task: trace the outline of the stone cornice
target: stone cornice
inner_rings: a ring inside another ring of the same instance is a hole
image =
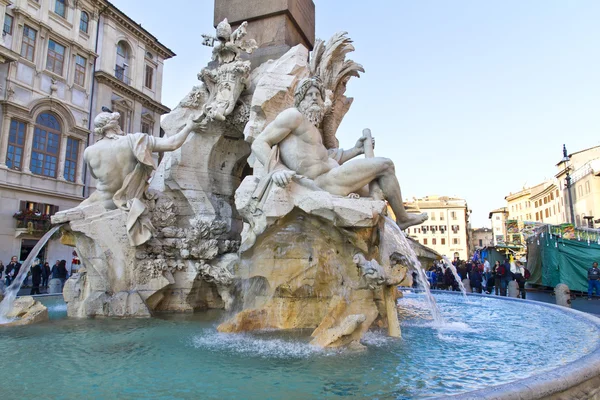
[[[98,83],[103,83],[113,88],[125,93],[141,102],[146,107],[160,114],[165,114],[171,111],[168,107],[154,100],[140,91],[126,84],[112,75],[104,71],[97,71],[94,76]]]
[[[31,116],[31,109],[22,105],[13,102],[8,100],[0,100],[0,104],[3,109],[3,115],[6,116],[8,115],[13,116],[24,122],[30,123],[34,124],[35,122]],[[90,131],[89,129],[75,125],[71,127],[70,132],[63,132],[71,137],[73,133],[74,134],[78,135],[77,139],[85,139],[89,135]]]
[[[16,61],[19,59],[19,54],[4,46],[5,45],[0,45],[0,64],[7,62],[11,62]]]
[[[175,56],[176,54],[170,49],[158,41],[158,39],[140,25],[134,21],[110,2],[106,0],[96,0],[98,5],[106,7],[102,14],[109,17],[116,21],[135,35],[147,45],[158,53],[165,60]]]
[[[60,199],[64,199],[73,200],[79,202],[84,200],[84,196],[79,196],[68,194],[64,192],[58,193],[54,191],[48,190],[38,187],[27,187],[19,185],[15,185],[8,183],[4,182],[0,182],[0,188],[4,188],[32,193],[37,195],[42,194]],[[84,185],[65,181],[63,183],[79,187],[79,191],[83,189],[83,186]],[[40,177],[38,178],[43,179],[48,179],[56,181],[56,178]],[[26,174],[20,171],[17,173]]]

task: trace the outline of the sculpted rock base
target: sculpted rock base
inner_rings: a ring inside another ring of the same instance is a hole
[[[114,317],[149,317],[154,311],[191,312],[201,309],[225,307],[218,290],[225,293],[228,281],[226,257],[219,256],[220,252],[229,250],[230,241],[213,238],[216,234],[214,224],[197,224],[187,230],[163,228],[157,238],[152,239],[147,246],[130,247],[125,226],[126,214],[123,210],[106,211],[100,204],[78,209],[81,218],[71,215],[72,220],[64,229],[62,242],[77,248],[83,267],[66,282],[63,293],[69,317],[109,316]],[[59,215],[65,220],[69,220],[69,215]],[[157,229],[161,229],[160,221],[155,223]],[[214,260],[212,265],[208,260]]]
[[[5,327],[27,325],[45,321],[49,319],[47,308],[42,304],[34,299],[30,296],[26,296],[15,299],[12,310],[6,315],[9,319],[17,319],[7,324],[0,325]]]
[[[218,327],[219,332],[238,332],[269,329],[314,329],[312,344],[323,347],[358,346],[360,338],[375,322],[378,327],[387,327],[387,310],[391,309],[395,313],[395,295],[390,296],[391,308],[386,306],[388,296],[384,295],[384,289],[393,288],[405,278],[406,270],[404,266],[381,267],[384,278],[375,283],[355,261],[356,253],[365,254],[361,260],[378,258],[377,252],[369,254],[368,249],[378,249],[378,226],[348,229],[333,226],[330,221],[296,209],[280,220],[258,237],[255,245],[241,255],[240,265],[237,274],[241,280],[242,311]],[[394,313],[392,323],[397,324],[397,317]]]

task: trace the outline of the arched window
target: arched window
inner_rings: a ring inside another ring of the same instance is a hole
[[[34,174],[56,178],[57,174],[57,168],[59,153],[60,138],[62,133],[60,123],[54,115],[49,113],[43,113],[38,116],[35,125],[31,158],[30,170]]]
[[[120,41],[117,45],[117,53],[115,71],[115,76],[120,80],[128,84],[130,83],[129,81],[128,72],[130,52],[129,47],[125,41]]]
[[[84,11],[81,12],[80,25],[80,31],[85,32],[83,33],[88,33],[89,19],[89,15]]]

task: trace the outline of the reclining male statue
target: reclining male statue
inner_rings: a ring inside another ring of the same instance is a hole
[[[95,192],[80,204],[79,208],[100,202],[108,211],[118,208],[128,211],[127,230],[131,245],[136,246],[146,242],[151,236],[152,226],[148,220],[142,221],[139,217],[144,213],[146,206],[142,200],[148,185],[148,180],[155,166],[151,153],[156,152],[173,151],[181,147],[191,132],[195,131],[202,132],[205,128],[205,122],[194,122],[191,118],[182,130],[173,136],[162,138],[142,133],[125,134],[121,129],[118,122],[120,117],[120,113],[100,112],[94,120],[95,133],[101,136],[99,140],[84,151],[84,160],[88,165],[90,173],[97,181]]]
[[[279,152],[278,156],[283,167],[272,173],[271,180],[280,187],[286,187],[294,177],[299,178],[305,177],[313,180],[315,185],[331,194],[344,196],[359,192],[372,181],[377,181],[397,219],[398,226],[402,229],[419,224],[427,219],[427,214],[408,214],[404,208],[399,184],[396,176],[393,162],[387,158],[377,157],[350,160],[364,152],[364,137],[358,140],[355,147],[347,151],[332,152],[327,150],[323,144],[320,128],[325,112],[325,93],[318,78],[308,78],[299,82],[295,95],[295,107],[283,111],[257,136],[252,145],[252,152],[262,164],[268,167],[272,162],[274,150]],[[335,155],[336,161],[331,157]]]

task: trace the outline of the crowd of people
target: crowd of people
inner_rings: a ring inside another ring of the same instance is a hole
[[[48,262],[43,262],[39,258],[34,260],[27,274],[23,283],[23,287],[31,287],[30,295],[40,294],[40,288],[48,288],[49,279],[59,279],[63,287],[68,277],[68,271],[66,265],[66,260],[57,260],[51,268]],[[5,287],[10,286],[17,277],[21,269],[22,265],[14,255],[6,266],[0,261],[0,279],[4,281]],[[31,278],[31,284],[28,282]]]
[[[480,293],[492,294],[503,296],[507,295],[508,283],[513,280],[517,282],[519,289],[521,298],[526,299],[525,283],[530,277],[530,271],[519,261],[510,262],[507,258],[503,263],[497,261],[492,267],[486,258],[483,263],[477,261],[467,262],[455,259],[452,263],[461,282],[465,279],[469,279],[471,288],[473,292]],[[427,277],[429,282],[430,288],[435,289],[460,291],[459,283],[450,266],[443,261],[436,261],[432,267],[427,271]]]

